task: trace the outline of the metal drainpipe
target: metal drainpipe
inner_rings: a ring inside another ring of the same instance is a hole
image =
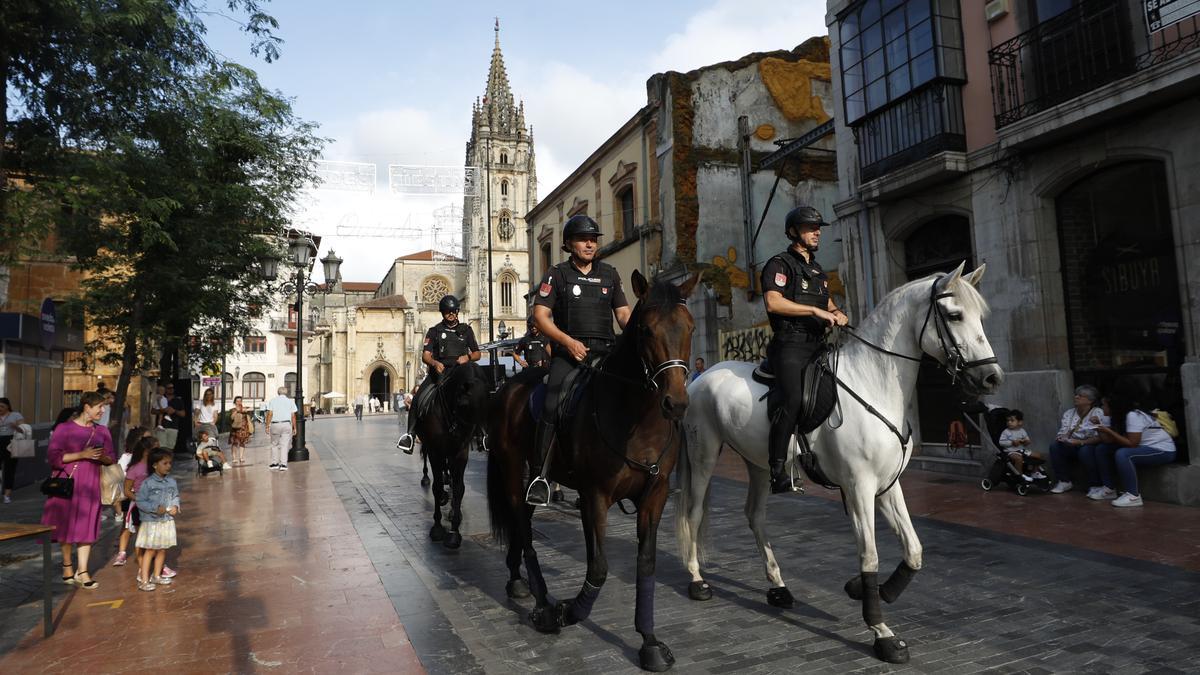
[[[750,279],[750,289],[747,295],[748,302],[754,300],[754,280],[756,261],[753,239],[753,224],[751,162],[749,142],[749,129],[748,116],[743,115],[738,117],[738,142],[741,155],[741,175],[743,224],[747,265],[747,269]]]

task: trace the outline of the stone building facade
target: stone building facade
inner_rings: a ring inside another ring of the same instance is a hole
[[[832,112],[828,41],[817,37],[794,49],[752,54],[736,61],[715,64],[686,73],[668,72],[652,76],[647,83],[647,105],[637,112],[527,216],[534,255],[531,276],[537,281],[548,266],[566,259],[561,249],[561,224],[572,215],[583,212],[597,220],[605,234],[601,257],[618,268],[626,283],[635,268],[651,276],[660,273],[678,281],[699,269],[704,282],[688,303],[697,324],[692,353],[712,363],[727,358],[761,359],[761,353],[725,348],[758,337],[763,345],[770,334],[756,280],[764,262],[789,245],[782,228],[783,216],[797,204],[812,204],[830,217],[837,192],[832,138],[823,135],[766,169],[762,161],[779,151],[781,142],[803,136],[829,121]],[[835,278],[830,287],[842,293],[836,278],[841,256],[836,237],[830,237],[817,256]],[[764,224],[756,239],[754,233],[761,219]]]
[[[987,263],[982,289],[993,310],[984,325],[1008,378],[995,402],[1026,411],[1026,426],[1039,446],[1049,443],[1075,386],[1089,382],[1107,391],[1122,381],[1135,381],[1150,393],[1150,402],[1171,411],[1185,429],[1176,464],[1142,471],[1144,493],[1152,498],[1200,504],[1200,347],[1200,272],[1192,262],[1200,250],[1200,101],[1200,17],[1194,14],[1164,27],[1148,18],[1148,2],[1101,0],[967,3],[956,0],[829,0],[827,17],[832,40],[840,198],[836,209],[845,246],[854,309],[867,312],[883,294],[907,280],[968,262],[968,268]],[[945,443],[946,419],[958,414],[936,369],[925,369],[915,413],[926,449]]]

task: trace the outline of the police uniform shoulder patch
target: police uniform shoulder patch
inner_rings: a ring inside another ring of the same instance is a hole
[[[540,297],[548,297],[552,289],[552,277],[547,277],[546,281],[545,281],[540,285],[538,293]]]
[[[428,337],[426,337],[424,341],[424,345],[428,345],[431,343],[431,339]]]
[[[788,279],[786,275],[780,272],[776,272],[774,279],[774,282],[777,286],[782,287],[786,286]]]

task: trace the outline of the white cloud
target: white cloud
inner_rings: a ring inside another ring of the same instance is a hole
[[[780,3],[767,0],[720,0],[687,21],[682,31],[668,35],[659,51],[649,62],[657,72],[672,70],[683,72],[723,61],[735,60],[750,53],[793,48],[812,37],[826,35],[824,0],[801,0],[790,3]]]

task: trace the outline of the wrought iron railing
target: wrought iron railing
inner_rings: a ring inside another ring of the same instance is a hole
[[[936,82],[864,118],[854,129],[858,149],[861,180],[867,182],[888,172],[944,151],[965,151],[966,145],[961,86],[957,84]]]
[[[1084,0],[1074,7],[1001,44],[989,51],[996,128],[1001,128],[1088,92],[1140,70],[1168,61],[1200,45],[1200,21],[1193,17],[1149,36],[1147,49],[1139,55],[1135,49],[1128,0]]]

